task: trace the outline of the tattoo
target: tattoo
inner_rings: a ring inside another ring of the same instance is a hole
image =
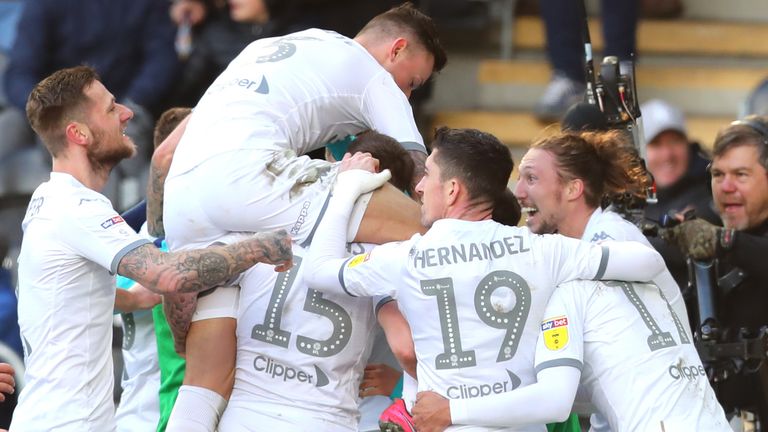
[[[127,253],[121,260],[118,266],[118,273],[136,281],[153,291],[161,294],[174,293],[195,293],[221,284],[258,263],[278,265],[290,265],[292,258],[291,242],[290,237],[284,229],[276,232],[260,233],[249,239],[226,246],[214,246],[202,249],[169,253],[162,252],[150,244],[142,245]]]
[[[191,318],[196,306],[197,292],[220,285],[258,263],[281,265],[289,265],[292,260],[291,238],[284,229],[274,232],[260,233],[246,240],[226,246],[214,246],[202,249],[169,253],[162,252],[150,244],[144,244],[127,253],[121,260],[118,266],[118,273],[140,283],[152,291],[165,295],[164,308],[170,326],[173,332],[177,351],[183,352]]]
[[[191,322],[192,316],[196,308],[197,300],[197,294],[173,294],[164,296],[163,308],[174,339],[175,350],[180,354],[185,352],[186,338]]]
[[[147,224],[149,233],[155,237],[164,237],[165,235],[163,220],[164,184],[167,174],[167,170],[152,163],[150,166],[150,176],[147,193]]]

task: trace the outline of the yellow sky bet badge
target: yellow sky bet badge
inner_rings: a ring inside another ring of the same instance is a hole
[[[348,268],[352,268],[368,260],[370,256],[370,253],[364,253],[366,254],[361,254],[356,256],[350,260],[348,264]]]
[[[541,325],[542,335],[545,345],[549,350],[556,351],[565,347],[568,342],[568,320],[566,316],[561,316],[555,318],[544,320]]]

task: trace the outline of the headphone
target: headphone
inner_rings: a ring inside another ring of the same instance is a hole
[[[762,123],[754,120],[738,120],[731,123],[731,126],[736,126],[740,125],[749,127],[760,135],[762,139],[763,144],[768,145],[768,127]]]

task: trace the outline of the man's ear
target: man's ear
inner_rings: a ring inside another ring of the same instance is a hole
[[[580,179],[573,179],[568,181],[565,188],[566,198],[569,200],[574,200],[580,198],[584,193],[584,182]]]
[[[452,205],[456,203],[463,189],[463,185],[459,181],[454,178],[452,178],[445,183],[444,190],[446,202],[448,206]]]
[[[401,37],[396,39],[391,43],[389,53],[389,61],[394,62],[397,56],[402,54],[402,53],[407,46],[409,42],[404,38]]]
[[[90,139],[90,131],[88,127],[84,124],[79,122],[71,122],[67,124],[65,130],[65,134],[67,141],[77,145],[87,145]]]

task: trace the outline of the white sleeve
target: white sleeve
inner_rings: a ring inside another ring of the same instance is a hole
[[[62,227],[59,231],[62,241],[78,254],[89,260],[94,262],[109,270],[112,274],[116,273],[119,262],[127,253],[140,246],[151,242],[134,231],[112,207],[101,201],[95,200],[81,200],[74,213],[67,213],[62,216]]]
[[[304,278],[308,285],[316,289],[334,292],[344,292],[353,296],[387,295],[395,297],[396,283],[387,283],[394,268],[388,266],[392,256],[389,251],[396,248],[395,244],[375,247],[369,252],[346,258],[347,227],[357,195],[347,190],[341,190],[337,182],[325,214],[318,226],[307,256],[307,263]],[[359,267],[363,267],[365,271],[357,272],[352,284],[348,284],[344,281],[345,271]],[[384,267],[389,271],[383,272]]]
[[[552,265],[551,270],[556,285],[565,282],[578,279],[639,281],[651,281],[666,268],[663,259],[659,253],[652,248],[638,242],[628,241],[619,242],[613,241],[608,241],[598,244],[591,243],[558,235],[545,235],[538,238],[546,244],[536,248],[549,256],[549,261]]]
[[[502,394],[470,399],[454,399],[449,402],[452,424],[459,424],[493,426],[512,426],[563,421],[570,414],[583,367],[583,335],[580,331],[583,322],[578,314],[578,296],[582,291],[566,286],[555,290],[548,304],[541,326],[536,353],[536,361],[537,383]]]
[[[465,425],[507,427],[529,424],[540,424],[564,421],[570,414],[581,374],[581,370],[568,366],[546,368],[537,374],[537,383],[508,392],[470,399],[451,399],[449,403],[452,423],[456,425]]]
[[[374,129],[397,140],[407,150],[416,150],[426,154],[426,148],[416,125],[411,107],[407,98],[394,82],[388,72],[384,71],[372,79],[364,93],[362,111],[369,126]]]
[[[537,373],[546,369],[564,366],[571,366],[579,369],[583,369],[585,315],[584,294],[589,291],[585,285],[598,283],[586,281],[578,281],[560,286],[554,291],[548,302],[542,322],[536,348],[535,363],[535,369]]]

